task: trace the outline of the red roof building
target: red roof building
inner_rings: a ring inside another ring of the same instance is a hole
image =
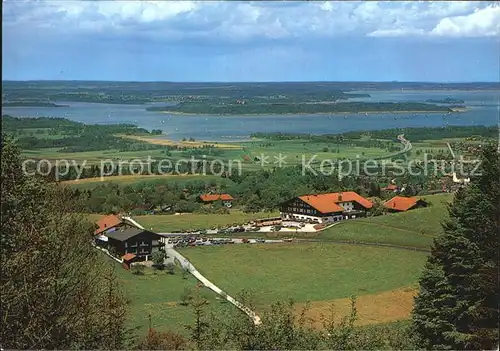
[[[227,194],[201,194],[200,197],[201,201],[207,203],[217,201],[233,201],[234,199],[231,195]]]
[[[122,259],[125,261],[130,261],[136,258],[136,255],[132,253],[128,253],[124,255],[123,254]]]
[[[390,191],[394,192],[398,190],[399,189],[397,185],[393,184],[390,184],[385,187],[380,189],[383,191]]]
[[[426,202],[418,197],[410,197],[396,196],[384,203],[384,205],[389,211],[394,212],[401,212],[405,211],[419,207],[424,207],[428,204]]]
[[[341,212],[347,209],[338,204],[353,202],[358,204],[365,209],[370,209],[373,205],[373,203],[354,192],[348,191],[349,192],[330,193],[314,195],[309,195],[301,196],[298,198],[307,203],[314,208],[322,213],[337,212]]]
[[[345,192],[299,196],[280,205],[281,218],[284,220],[303,220],[321,223],[327,222],[331,222],[343,219],[352,218],[359,216],[366,216],[366,211],[373,207],[372,202],[356,193],[351,191]]]
[[[123,221],[118,217],[114,215],[109,215],[101,218],[97,221],[95,222],[98,227],[99,228],[95,230],[94,234],[96,235],[101,234],[109,229],[117,227],[123,224]]]

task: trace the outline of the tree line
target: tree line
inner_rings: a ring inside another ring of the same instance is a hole
[[[341,143],[345,141],[351,142],[353,140],[365,138],[391,140],[397,142],[397,135],[404,134],[406,138],[412,142],[416,142],[424,140],[436,140],[448,138],[463,138],[477,136],[481,138],[496,138],[498,135],[498,130],[496,126],[447,126],[445,127],[423,127],[397,128],[369,131],[354,131],[336,134],[327,134],[317,135],[305,133],[284,133],[280,132],[264,133],[252,133],[251,137],[262,139],[279,140],[306,140],[322,142],[330,142]]]
[[[296,196],[319,193],[349,191],[355,191],[363,196],[387,199],[393,195],[380,190],[393,179],[390,175],[383,177],[351,176],[339,179],[337,175],[317,175],[309,174],[303,175],[300,167],[288,167],[274,170],[263,170],[248,172],[244,172],[240,175],[232,175],[225,178],[207,178],[207,180],[184,180],[175,181],[162,179],[139,182],[135,184],[125,185],[117,183],[104,183],[90,189],[74,189],[75,195],[82,199],[85,212],[94,213],[109,213],[130,212],[134,214],[142,214],[153,213],[159,209],[168,209],[167,213],[172,212],[223,213],[228,211],[219,203],[210,207],[204,206],[199,202],[199,195],[209,192],[218,193],[228,193],[237,199],[233,206],[247,212],[257,212],[278,210],[280,204]],[[409,196],[425,194],[430,190],[441,190],[441,184],[432,176],[414,176],[406,175],[396,178],[398,184],[406,184],[403,194]]]
[[[4,132],[8,133],[16,137],[18,143],[23,149],[60,148],[59,152],[79,152],[105,150],[115,149],[121,151],[133,151],[158,149],[162,146],[120,137],[115,135],[121,134],[128,135],[154,135],[161,134],[161,130],[154,130],[150,133],[148,130],[129,124],[101,125],[89,125],[60,118],[43,117],[35,118],[19,118],[3,115],[2,118],[2,125]]]

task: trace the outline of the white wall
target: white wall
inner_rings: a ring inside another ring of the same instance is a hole
[[[282,219],[286,220],[290,220],[305,221],[309,219],[318,223],[322,223],[333,222],[336,220],[342,220],[344,216],[340,215],[336,215],[324,217],[312,216],[301,214],[288,213],[284,212],[280,212],[280,215]]]
[[[354,210],[354,206],[353,202],[349,201],[351,202],[339,202],[338,205],[339,205],[345,209],[346,211],[350,211]]]

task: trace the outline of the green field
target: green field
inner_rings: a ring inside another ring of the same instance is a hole
[[[315,155],[317,162],[326,159],[333,160],[343,158],[373,158],[388,157],[392,154],[385,149],[342,145],[336,145],[332,143],[316,142],[300,140],[266,141],[253,140],[234,144],[242,147],[242,149],[217,149],[215,155],[206,150],[201,150],[207,154],[207,160],[218,159],[228,164],[229,160],[233,162],[233,167],[237,167],[237,162],[241,162],[242,167],[249,170],[261,168],[260,158],[263,153],[269,162],[264,164],[264,168],[275,167],[274,160],[281,155],[284,159],[284,166],[288,165],[301,164],[303,155],[308,160]],[[50,160],[74,160],[81,163],[85,160],[87,165],[97,164],[105,160],[130,160],[138,159],[146,161],[148,157],[158,160],[167,158],[174,162],[181,159],[189,159],[192,155],[191,151],[171,150],[168,157],[161,148],[151,150],[131,151],[108,150],[77,152],[60,152],[58,148],[44,148],[33,150],[23,150],[23,156],[30,158],[42,158]],[[202,154],[194,156],[199,158]]]
[[[214,180],[218,183],[224,183],[226,184],[231,183],[231,180],[213,175],[191,175],[136,175],[132,176],[128,175],[120,176],[113,176],[105,177],[102,182],[100,178],[86,178],[78,180],[66,181],[60,183],[68,185],[74,188],[87,189],[91,189],[103,184],[114,183],[122,185],[132,185],[140,183],[166,184],[179,183],[183,183],[189,181],[195,181],[197,180],[206,182],[209,181]]]
[[[446,204],[452,200],[452,194],[439,194],[424,197],[431,205],[431,206],[400,213],[387,214],[382,216],[365,218],[341,222],[322,232],[317,237],[318,239],[355,241],[380,243],[423,248],[429,248],[433,241],[434,237],[442,232],[441,222],[446,218],[447,214]]]
[[[50,160],[74,160],[80,164],[85,160],[87,165],[98,164],[102,161],[109,160],[127,160],[131,161],[135,159],[138,159],[146,161],[149,155],[153,159],[163,159],[165,156],[161,149],[121,152],[115,149],[93,151],[73,152],[60,152],[61,148],[40,148],[42,149],[30,150],[23,150],[22,155],[27,158],[42,158]]]
[[[216,227],[222,227],[239,224],[244,224],[252,220],[263,218],[280,216],[278,212],[245,213],[234,209],[230,214],[193,214],[171,215],[153,215],[137,216],[133,218],[146,228],[158,232],[167,232],[187,230],[209,229]]]
[[[383,226],[356,220],[342,222],[320,233],[316,238],[320,239],[338,241],[347,241],[369,243],[387,244],[421,248],[429,248],[433,241],[433,237],[410,231]]]
[[[255,141],[243,143],[244,149],[251,158],[258,157],[262,154],[268,157],[272,164],[274,158],[280,156],[285,157],[285,165],[301,164],[303,154],[307,161],[316,154],[315,160],[321,161],[325,159],[332,160],[342,158],[356,159],[356,157],[363,158],[370,158],[381,157],[385,155],[389,156],[390,154],[387,150],[379,148],[373,148],[342,145],[337,145],[333,143],[319,142],[314,142],[302,140],[292,140],[274,141],[271,142],[267,141]]]
[[[389,214],[382,216],[360,219],[363,222],[368,222],[374,225],[384,226],[406,230],[425,235],[435,236],[442,233],[441,223],[447,216],[447,204],[451,202],[453,198],[453,194],[439,194],[435,195],[422,196],[424,199],[430,203],[429,207],[412,210],[406,212]]]
[[[249,290],[254,296],[257,308],[263,308],[273,302],[285,299],[292,298],[297,302],[320,301],[349,297],[353,295],[364,295],[414,285],[419,276],[426,258],[425,253],[390,248],[366,247],[344,244],[315,243],[313,244],[275,244],[253,245],[234,245],[219,247],[199,247],[182,249],[181,252],[211,281],[230,294],[236,294],[242,290]]]
[[[115,268],[124,293],[126,297],[130,302],[129,311],[128,326],[132,328],[137,327],[139,328],[137,333],[142,336],[147,333],[149,322],[149,315],[151,315],[152,327],[158,330],[168,330],[182,333],[186,332],[185,325],[194,323],[194,317],[192,309],[188,306],[183,306],[180,304],[182,295],[185,288],[196,290],[197,282],[195,278],[187,274],[187,279],[183,279],[181,269],[177,269],[174,275],[170,275],[163,271],[159,271],[156,275],[154,269],[147,269],[145,275],[141,276],[135,275],[121,267],[118,263],[109,261]],[[210,302],[209,308],[231,308],[229,304],[218,299],[216,294],[206,288],[199,288],[200,295],[205,298]]]

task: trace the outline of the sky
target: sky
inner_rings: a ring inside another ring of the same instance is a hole
[[[256,1],[252,2],[224,1],[128,1],[3,0],[2,20],[2,74],[4,80],[92,80],[204,82],[203,81],[405,81],[448,82],[500,81],[500,6],[499,2],[451,1],[362,2],[350,1]]]

